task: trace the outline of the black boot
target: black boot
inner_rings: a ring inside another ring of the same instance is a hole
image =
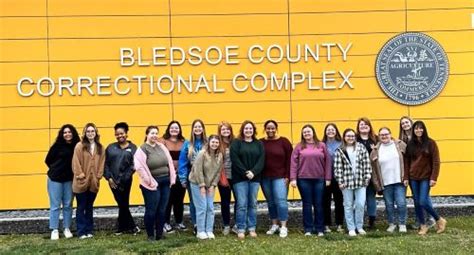
[[[368,229],[372,230],[375,229],[375,221],[376,217],[374,216],[369,216],[369,218]]]

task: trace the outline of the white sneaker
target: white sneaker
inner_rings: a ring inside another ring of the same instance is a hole
[[[225,226],[222,232],[224,236],[228,235],[230,232],[230,226]]]
[[[402,233],[407,233],[407,229],[406,225],[399,225],[399,232]]]
[[[311,232],[307,232],[303,235],[308,236],[312,236],[312,233]]]
[[[344,230],[342,226],[343,225],[337,225],[336,231],[338,232],[342,232],[340,233],[344,232]]]
[[[393,233],[395,231],[396,227],[396,225],[394,224],[389,224],[389,226],[386,231],[390,233]]]
[[[198,232],[196,236],[198,239],[203,240],[208,239],[208,235],[204,232]]]
[[[51,236],[50,239],[53,240],[58,240],[59,238],[59,231],[56,229],[55,229],[51,232]]]
[[[286,238],[288,235],[288,229],[285,227],[281,227],[279,230],[279,236],[282,238]]]
[[[357,230],[360,235],[366,235],[366,231],[363,229],[359,229]]]
[[[83,235],[78,238],[82,240],[82,239],[86,239],[89,237],[87,235]]]
[[[215,234],[214,236],[213,232],[207,232],[208,239],[215,239]]]
[[[349,234],[350,237],[354,237],[358,235],[356,234],[355,230],[350,230],[348,234]]]
[[[93,235],[91,234],[87,234],[87,238],[93,238]]]
[[[63,233],[65,237],[65,238],[69,239],[67,238],[72,238],[73,236],[73,235],[70,230],[69,228],[65,228],[63,232]]]
[[[265,233],[268,235],[272,235],[279,231],[279,226],[277,225],[272,225],[268,231]]]
[[[329,226],[325,226],[324,232],[326,233],[330,233],[331,231],[330,227]]]
[[[237,226],[238,225],[234,225],[231,230],[232,230],[233,233],[238,234],[239,234],[239,232]]]
[[[319,237],[324,237],[324,233],[322,232],[320,232],[316,235]]]

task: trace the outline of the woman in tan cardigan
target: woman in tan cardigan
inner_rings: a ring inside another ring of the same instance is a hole
[[[93,123],[88,123],[85,127],[83,133],[82,141],[77,144],[74,151],[72,166],[74,175],[73,182],[73,191],[76,195],[77,203],[76,217],[77,233],[80,239],[91,238],[93,230],[93,204],[99,189],[100,180],[103,175],[105,159],[105,154],[104,149],[101,143],[97,128]]]

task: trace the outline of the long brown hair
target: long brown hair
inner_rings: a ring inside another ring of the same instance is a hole
[[[217,133],[220,141],[220,146],[223,151],[225,151],[226,147],[227,149],[234,138],[234,136],[233,129],[230,123],[226,121],[221,121],[218,125],[217,129]],[[230,131],[229,141],[227,144],[224,140],[221,134],[221,131],[222,127],[227,127]]]
[[[412,119],[408,116],[402,116],[399,121],[399,140],[401,140],[405,142],[406,144],[410,140],[408,135],[406,134],[405,130],[403,130],[401,122],[403,119],[407,119],[410,122],[411,126],[410,130],[408,132],[410,133],[410,137],[413,129],[413,119]]]
[[[93,123],[87,123],[84,128],[83,130],[83,134],[81,142],[83,146],[83,150],[86,151],[90,151],[91,144],[88,139],[86,135],[86,132],[89,127],[93,127],[95,131],[96,135],[94,138],[94,141],[96,145],[97,153],[99,155],[103,154],[102,153],[103,146],[102,145],[100,142],[100,136],[98,132],[98,130],[95,124]]]
[[[378,139],[374,132],[372,125],[370,121],[367,117],[362,117],[358,119],[356,128],[357,132],[356,133],[356,137],[357,139],[361,139],[360,133],[359,130],[359,125],[362,121],[363,122],[370,127],[370,130],[368,136],[369,140],[370,140],[375,144],[377,143]]]
[[[249,120],[245,120],[241,125],[239,133],[239,139],[244,140],[245,136],[244,133],[244,129],[247,124],[251,124],[253,128],[253,131],[252,140],[257,140],[256,136],[257,134],[256,126],[253,122]]]
[[[303,130],[306,128],[310,128],[312,130],[313,134],[313,139],[315,143],[315,146],[318,147],[319,145],[320,140],[318,138],[316,134],[316,132],[314,128],[311,124],[307,124],[303,126],[301,130],[301,142],[300,140],[301,148],[304,149],[305,149],[307,145],[307,143],[303,135]]]
[[[207,144],[202,148],[204,149],[206,154],[210,156],[211,155],[211,151],[210,144],[211,139],[216,139],[221,143],[220,139],[218,135],[213,134],[208,137],[208,141]],[[219,143],[219,147],[218,147],[215,152],[215,156],[218,157],[219,154],[222,154],[222,148]]]

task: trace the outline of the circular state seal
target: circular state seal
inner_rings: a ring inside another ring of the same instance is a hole
[[[376,75],[379,85],[387,96],[399,103],[406,105],[418,105],[426,103],[436,97],[442,90],[447,82],[449,71],[449,64],[445,52],[438,42],[426,35],[421,33],[404,33],[394,37],[387,42],[377,56],[376,65]]]

